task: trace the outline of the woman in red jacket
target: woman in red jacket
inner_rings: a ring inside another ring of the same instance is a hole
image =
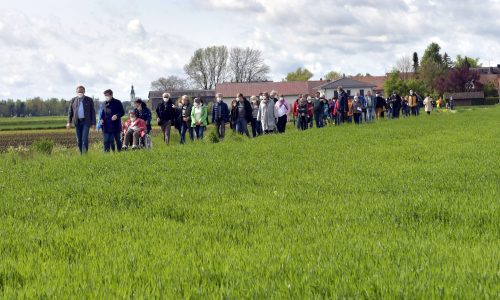
[[[137,118],[135,112],[131,111],[129,114],[129,118],[123,125],[124,143],[124,148],[127,149],[131,144],[133,149],[139,148],[140,144],[140,139],[145,136],[145,132],[147,127],[145,121],[139,118]]]

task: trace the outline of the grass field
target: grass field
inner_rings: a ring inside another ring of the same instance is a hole
[[[0,254],[0,297],[9,298],[320,298],[499,299],[500,289],[500,107],[377,122],[369,126],[346,126],[299,132],[292,130],[285,135],[264,137],[253,140],[233,136],[218,144],[198,143],[166,148],[158,143],[152,151],[140,151],[106,155],[96,149],[82,158],[73,150],[59,152],[51,156],[6,153],[0,155]]]
[[[19,118],[0,118],[0,131],[18,131],[27,130],[50,129],[64,129],[66,125],[67,121],[67,117],[63,116],[54,116],[52,117],[41,117]]]

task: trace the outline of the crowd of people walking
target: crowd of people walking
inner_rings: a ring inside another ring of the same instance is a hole
[[[318,91],[315,95],[301,95],[290,105],[283,95],[279,95],[276,91],[266,92],[251,96],[249,100],[240,93],[228,105],[223,100],[223,95],[218,93],[209,113],[209,105],[200,98],[195,98],[192,104],[188,96],[183,96],[176,102],[168,92],[162,95],[163,100],[155,109],[157,123],[161,130],[164,143],[170,145],[172,127],[178,131],[181,145],[186,143],[186,135],[191,141],[204,139],[204,134],[210,119],[214,127],[217,138],[224,139],[226,132],[226,123],[236,133],[250,137],[286,132],[287,124],[291,123],[299,130],[306,130],[313,127],[322,128],[329,124],[340,126],[346,123],[362,124],[385,118],[392,119],[403,117],[419,116],[422,107],[428,115],[433,111],[434,100],[429,96],[424,99],[413,91],[402,97],[395,90],[387,99],[377,93],[373,96],[370,91],[365,95],[357,93],[352,97],[340,85],[333,99],[328,99]],[[122,123],[122,117],[126,114],[121,101],[114,98],[112,89],[104,91],[105,100],[96,115],[92,98],[85,96],[85,88],[79,85],[76,90],[77,95],[72,99],[69,111],[67,127],[75,126],[78,148],[82,154],[88,151],[88,142],[89,130],[94,127],[98,130],[102,130],[104,151],[118,151],[151,146],[152,113],[143,100],[137,99],[133,102],[134,109],[128,113],[128,119]]]

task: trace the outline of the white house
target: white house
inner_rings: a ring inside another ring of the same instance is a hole
[[[314,89],[321,92],[327,99],[331,99],[339,95],[338,94],[337,90],[339,86],[342,86],[343,88],[349,96],[355,96],[357,92],[364,96],[368,91],[374,94],[374,90],[375,86],[369,83],[356,80],[349,78],[342,78],[335,81],[328,82],[319,86],[315,87]]]

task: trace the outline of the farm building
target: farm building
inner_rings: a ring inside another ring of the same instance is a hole
[[[229,104],[235,98],[238,93],[242,93],[244,97],[249,98],[253,95],[257,96],[261,93],[275,91],[279,94],[283,94],[286,100],[291,104],[301,95],[309,94],[312,95],[317,91],[314,88],[328,81],[302,81],[300,82],[263,82],[241,83],[225,83],[217,84],[216,89],[216,93],[222,93],[224,101]]]
[[[314,88],[316,90],[321,92],[329,99],[333,98],[338,96],[337,88],[341,85],[348,95],[353,96],[358,92],[362,95],[364,95],[368,92],[374,93],[375,85],[366,82],[355,80],[351,78],[342,78],[335,81],[328,82]]]

